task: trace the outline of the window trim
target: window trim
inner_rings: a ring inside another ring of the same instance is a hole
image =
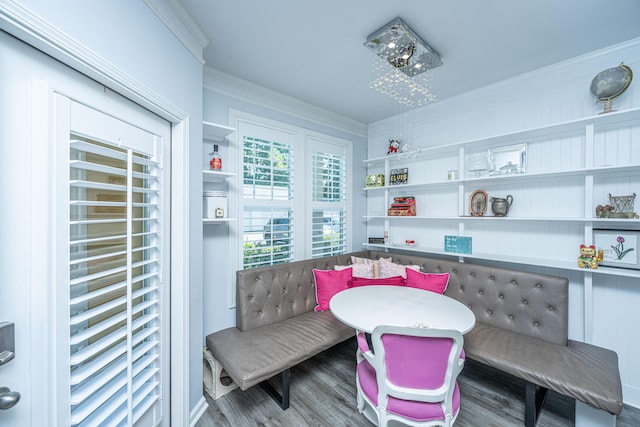
[[[328,143],[345,146],[346,155],[346,175],[345,224],[347,230],[352,230],[353,218],[352,200],[353,160],[353,141],[319,132],[234,109],[230,109],[230,123],[236,130],[235,134],[230,138],[229,163],[238,172],[234,178],[229,180],[229,192],[232,196],[229,200],[229,210],[238,220],[229,223],[229,242],[230,264],[233,274],[242,267],[242,212],[243,204],[241,199],[243,178],[242,169],[242,138],[240,130],[242,122],[259,126],[270,127],[276,130],[292,134],[294,138],[293,146],[295,155],[294,165],[297,169],[294,182],[294,196],[292,206],[294,212],[299,212],[296,216],[296,238],[297,243],[294,248],[293,260],[311,259],[311,214],[313,206],[310,196],[308,201],[295,197],[296,194],[311,194],[312,178],[303,172],[311,163],[312,151],[310,147],[311,141],[315,139]],[[235,308],[235,284],[233,280],[228,293],[228,308]],[[349,231],[345,239],[345,252],[351,251],[352,245],[352,237]]]

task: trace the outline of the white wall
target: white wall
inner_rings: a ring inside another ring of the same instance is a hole
[[[598,114],[603,108],[602,103],[596,104],[589,90],[591,81],[598,72],[618,65],[623,62],[634,70],[640,70],[640,38],[545,68],[446,100],[394,117],[370,124],[368,148],[370,158],[384,156],[389,137],[403,133],[413,149],[475,139]],[[556,269],[526,267],[521,265],[504,264],[504,266],[563,276],[570,278],[569,336],[573,339],[585,340],[586,321],[593,320],[592,342],[614,350],[618,353],[625,403],[640,407],[640,372],[637,368],[636,355],[640,349],[640,331],[637,327],[637,308],[640,303],[640,285],[637,279],[599,275],[593,285],[593,313],[584,304],[585,299],[582,273]],[[613,102],[616,109],[640,107],[640,84],[634,81],[626,92]],[[575,153],[560,150],[549,153],[549,162],[570,162]],[[508,227],[531,227],[531,223],[511,223]],[[569,215],[560,206],[554,216]],[[376,235],[375,227],[371,226],[369,232]],[[369,210],[377,208],[369,202]],[[524,202],[516,197],[515,204]],[[550,194],[549,202],[556,202]],[[450,216],[456,213],[443,213]]]
[[[102,1],[58,0],[54,1],[34,0],[25,0],[20,2],[2,1],[19,12],[23,7],[25,15],[34,15],[41,19],[40,26],[54,28],[91,51],[95,61],[104,63],[118,70],[126,81],[138,83],[161,102],[172,105],[183,119],[188,119],[187,141],[199,141],[194,145],[173,147],[177,152],[184,153],[184,169],[188,171],[188,185],[181,192],[188,193],[189,205],[194,208],[188,212],[188,221],[185,226],[187,236],[174,236],[176,240],[185,242],[184,251],[188,251],[189,261],[185,269],[188,275],[182,286],[189,286],[190,310],[183,315],[188,316],[190,336],[189,361],[189,395],[190,408],[194,408],[202,398],[202,266],[201,249],[202,239],[201,206],[201,171],[202,103],[202,64],[180,42],[142,1],[118,0]],[[0,19],[3,29],[31,40],[31,36],[20,31]],[[75,52],[60,52],[54,47],[48,53],[68,58],[73,56]],[[47,40],[34,40],[45,46],[49,44]],[[18,182],[11,183],[20,186]]]

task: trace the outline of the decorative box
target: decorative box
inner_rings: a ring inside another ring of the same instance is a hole
[[[379,187],[384,186],[385,182],[385,178],[384,174],[373,174],[371,175],[367,175],[366,178],[366,187]]]
[[[414,196],[403,196],[401,197],[396,197],[388,210],[388,216],[416,216],[416,202]]]

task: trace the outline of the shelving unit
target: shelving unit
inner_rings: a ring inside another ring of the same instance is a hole
[[[214,144],[224,141],[226,137],[235,132],[234,128],[228,126],[205,121],[203,123],[203,143],[210,145],[212,149]],[[225,185],[228,178],[235,177],[237,173],[205,169],[202,172],[203,183],[213,184],[219,187]],[[217,225],[237,220],[228,216],[224,218],[203,218],[203,225]]]
[[[388,234],[388,244],[362,244],[366,247],[385,250],[392,249],[457,257],[461,259],[478,259],[572,270],[595,274],[640,278],[640,271],[625,268],[603,267],[589,271],[577,267],[578,245],[591,243],[593,230],[599,228],[639,230],[640,219],[607,219],[595,217],[595,205],[608,203],[605,194],[624,195],[640,192],[640,147],[634,149],[632,140],[640,137],[640,109],[636,108],[492,136],[474,139],[364,160],[367,173],[384,173],[387,181],[392,168],[409,167],[409,184],[363,188],[369,194],[367,221],[369,235]],[[526,173],[491,176],[487,173],[479,176],[465,174],[465,161],[470,154],[527,142]],[[514,204],[507,217],[491,216],[490,202],[485,216],[471,216],[468,209],[470,193],[480,188],[497,197],[513,194]],[[418,216],[413,217],[386,216],[386,209],[395,195],[411,195],[416,197]],[[473,254],[459,254],[444,251],[444,234],[472,236]],[[409,238],[430,243],[423,246],[411,247],[393,243],[402,242]],[[447,169],[458,169],[460,179],[447,180]],[[563,158],[554,158],[547,155],[554,152],[569,153]]]

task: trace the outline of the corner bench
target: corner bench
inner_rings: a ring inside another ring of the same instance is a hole
[[[334,265],[350,264],[350,255],[375,259],[392,256],[394,262],[407,265],[420,265],[423,272],[450,273],[450,281],[445,294],[462,302],[475,313],[477,321],[475,328],[465,336],[465,354],[469,358],[525,380],[525,426],[534,427],[546,393],[550,389],[576,400],[576,419],[597,418],[600,425],[615,426],[615,417],[622,411],[622,390],[616,352],[593,345],[568,339],[568,280],[564,278],[460,262],[387,252],[364,251],[355,253],[236,272],[237,301],[236,310],[237,326],[207,335],[207,347],[237,385],[244,390],[260,382],[285,410],[289,403],[289,368],[354,335],[354,330],[338,321],[328,312],[314,312],[315,293],[312,269],[332,269]],[[282,373],[282,395],[277,394],[265,380]]]
[[[337,344],[355,336],[355,331],[338,320],[329,312],[315,312],[316,300],[313,269],[332,270],[334,265],[350,264],[350,255],[343,255],[311,260],[306,260],[236,272],[236,326],[210,334],[206,339],[207,348],[234,382],[243,390],[259,383],[285,410],[289,407],[290,368]],[[280,394],[266,381],[279,374],[283,375]]]

